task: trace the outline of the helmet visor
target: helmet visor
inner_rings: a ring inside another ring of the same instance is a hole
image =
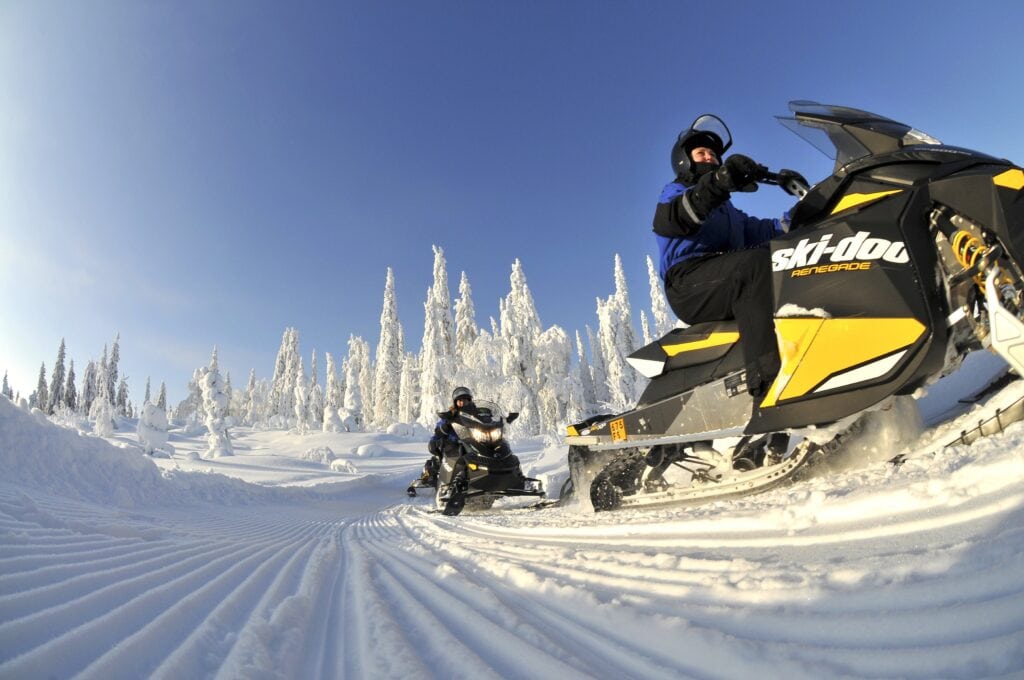
[[[705,114],[698,117],[689,128],[681,132],[678,140],[688,153],[694,149],[704,146],[712,149],[720,159],[732,145],[731,135],[728,128],[722,120],[713,114]]]

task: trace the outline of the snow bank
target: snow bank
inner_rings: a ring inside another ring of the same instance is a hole
[[[48,421],[41,413],[37,417],[15,406],[10,400],[0,397],[0,467],[4,472],[4,482],[71,498],[127,508],[208,500],[232,504],[248,504],[259,498],[266,499],[277,492],[221,475],[169,471],[165,474],[137,448],[120,448],[101,438],[62,428]]]

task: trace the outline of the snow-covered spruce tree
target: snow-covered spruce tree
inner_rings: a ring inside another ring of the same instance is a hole
[[[241,419],[243,424],[247,426],[254,426],[259,418],[256,406],[256,378],[255,369],[251,368],[247,384],[244,393],[240,410]]]
[[[501,372],[504,343],[500,339],[495,342],[492,335],[477,327],[471,287],[467,276],[464,271],[461,276],[459,291],[460,295],[455,304],[455,365],[454,384],[470,386],[479,398],[493,398],[497,395],[504,378]],[[491,324],[497,329],[497,323],[492,317]]]
[[[76,377],[74,367],[74,359],[69,360],[69,367],[66,378],[64,390],[64,406],[72,413],[76,412],[78,407],[78,396],[75,383]]]
[[[106,371],[105,375],[108,401],[116,405],[115,401],[117,396],[120,351],[119,353],[119,332],[115,337],[111,351],[109,360],[106,365]],[[119,412],[119,408],[114,410]]]
[[[65,341],[62,337],[58,351],[52,374],[51,380],[48,393],[48,399],[43,409],[48,415],[52,415],[60,406],[64,405],[65,371]]]
[[[157,406],[162,410],[166,412],[167,410],[167,403],[166,386],[164,382],[161,382],[159,393],[157,400]]]
[[[398,422],[405,423],[412,423],[416,421],[419,413],[419,400],[420,396],[418,360],[414,353],[406,353],[403,359],[400,380],[398,415]]]
[[[109,367],[107,346],[104,346],[103,356],[100,362],[96,365],[95,380],[95,395],[88,412],[88,416],[93,420],[93,433],[102,437],[108,437],[113,435],[115,429],[113,417],[114,417],[113,396],[109,391],[109,384],[107,379]]]
[[[201,367],[194,370],[193,375],[187,386],[187,396],[175,407],[173,415],[174,419],[180,423],[185,424],[187,428],[192,429],[205,421],[205,415],[202,391],[203,379],[209,367]]]
[[[314,382],[311,386],[307,395],[307,413],[309,417],[309,427],[313,430],[319,431],[323,429],[324,415],[324,393],[321,385]]]
[[[339,372],[339,368],[334,359],[332,353],[325,353],[326,357],[326,377],[325,408],[329,405],[339,410],[343,407],[345,384],[344,374]]]
[[[226,411],[226,417],[231,418],[235,416],[236,410],[234,407],[236,399],[232,385],[230,372],[225,372],[224,375],[225,387],[225,391],[228,396],[228,403]]]
[[[311,356],[311,372],[307,394],[307,405],[306,409],[310,429],[318,431],[322,429],[324,414],[324,393],[318,379],[318,366],[315,349]]]
[[[510,280],[510,292],[501,308],[501,336],[508,345],[508,351],[503,358],[503,372],[506,377],[519,377],[528,388],[535,388],[539,385],[535,359],[535,348],[538,337],[543,330],[520,260],[516,259],[513,264]]]
[[[640,310],[640,316],[642,335],[642,341],[645,346],[649,344],[653,341],[650,328],[645,310]]]
[[[362,345],[361,355],[362,359],[359,376],[360,390],[362,397],[362,421],[364,428],[369,429],[372,423],[375,397],[374,392],[374,374],[372,358],[369,342],[360,338]]]
[[[388,266],[386,276],[383,304],[380,319],[380,335],[375,357],[373,422],[376,427],[383,430],[398,420],[399,414],[400,382],[399,378],[402,368],[404,349],[401,344],[403,335],[398,315],[393,270]]]
[[[212,352],[210,364],[202,377],[201,384],[205,416],[205,422],[208,432],[207,440],[208,448],[204,456],[208,458],[216,458],[234,455],[231,443],[229,431],[225,419],[228,401],[228,396],[225,390],[226,386],[218,366],[218,357],[216,346]]]
[[[289,421],[294,418],[294,400],[295,388],[299,380],[299,365],[300,359],[298,330],[291,328],[286,328],[283,334],[281,346],[277,356],[271,390],[270,407],[269,417],[271,422],[269,426],[285,429],[289,428]]]
[[[130,407],[128,393],[127,376],[122,376],[119,381],[115,401],[115,412],[121,416],[130,416]]]
[[[583,418],[589,417],[597,405],[597,401],[594,386],[593,378],[580,333],[577,331],[575,335],[576,343],[577,361],[575,367],[577,374],[577,379],[580,385],[581,393],[581,406],[583,413]]]
[[[362,388],[365,383],[362,379],[364,375],[369,373],[368,366],[368,357],[369,351],[368,344],[360,337],[351,335],[348,344],[348,355],[343,363],[345,376],[345,386],[344,408],[341,414],[342,423],[347,431],[362,431],[365,425]]]
[[[294,407],[294,424],[293,431],[299,434],[306,434],[309,429],[309,417],[307,407],[307,396],[309,388],[304,373],[304,367],[300,356],[300,378],[296,383],[294,390],[293,409]]]
[[[512,437],[523,435],[529,436],[537,434],[540,428],[540,420],[535,393],[531,390],[519,376],[513,375],[505,378],[498,390],[496,401],[508,412],[519,412],[519,417],[509,428]]]
[[[455,353],[456,361],[465,364],[465,358],[470,350],[478,334],[471,288],[467,274],[463,271],[460,278],[459,297],[455,303]]]
[[[45,362],[42,362],[37,382],[36,392],[30,398],[30,405],[34,408],[38,408],[45,412],[49,403],[48,390],[46,378]]]
[[[451,307],[444,254],[441,248],[433,246],[434,254],[433,281],[424,304],[424,331],[419,361],[420,371],[420,404],[419,423],[429,426],[436,422],[436,413],[448,407],[448,398],[452,388],[454,339]]]
[[[652,308],[652,321],[651,334],[654,340],[660,338],[671,331],[677,324],[676,318],[669,305],[663,289],[661,280],[652,258],[648,255],[646,259]]]
[[[620,257],[615,255],[615,293],[598,306],[599,334],[603,354],[606,362],[607,382],[611,397],[610,405],[614,411],[622,411],[632,407],[639,396],[643,384],[642,377],[625,360],[637,347],[636,335],[633,329],[627,287]]]
[[[96,393],[94,401],[103,400],[112,406],[117,392],[111,391],[109,379],[109,367],[108,348],[104,344],[103,354],[100,361],[97,365],[96,380]]]
[[[343,382],[339,379],[334,359],[330,352],[325,352],[326,362],[326,391],[324,397],[324,412],[322,424],[322,432],[340,432],[345,431],[339,414],[343,408],[344,391]]]
[[[10,386],[8,380],[8,373],[5,371],[3,379],[2,388],[0,388],[0,395],[6,396],[8,399],[13,401],[14,396],[13,391]]]
[[[98,393],[97,372],[97,366],[94,360],[90,360],[83,375],[80,405],[82,412],[86,414],[90,414],[92,405]]]
[[[151,380],[149,376],[147,376],[144,393],[143,404],[150,403],[151,401]]]
[[[608,386],[607,371],[607,365],[599,339],[588,324],[585,328],[591,357],[591,372],[595,395],[595,405],[605,409],[611,398]],[[599,318],[602,302],[599,297],[596,301]]]
[[[567,421],[578,422],[584,410],[582,386],[572,369],[572,345],[565,331],[557,326],[552,326],[544,331],[538,338],[536,346],[536,363],[538,374],[543,377],[543,381],[537,393],[537,405],[540,422],[540,433],[551,433],[563,431]]]
[[[502,370],[503,358],[507,352],[507,343],[500,337],[481,329],[466,353],[460,357],[460,364],[456,380],[457,384],[470,386],[478,398],[497,399],[505,379]]]

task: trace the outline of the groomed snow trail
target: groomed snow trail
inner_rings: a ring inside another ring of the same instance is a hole
[[[691,509],[593,514],[583,508],[521,509],[513,505],[450,519],[432,511],[427,499],[400,502],[402,477],[379,476],[355,482],[359,503],[341,502],[313,489],[298,489],[283,503],[278,489],[258,489],[242,502],[223,504],[181,495],[179,503],[117,508],[5,480],[0,487],[0,677],[315,678],[637,678],[1010,677],[1024,668],[1024,425],[987,440],[911,459],[898,469],[882,464],[816,479],[754,498]]]

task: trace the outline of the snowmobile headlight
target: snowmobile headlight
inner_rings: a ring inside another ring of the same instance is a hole
[[[502,438],[502,428],[485,429],[479,428],[474,428],[472,431],[473,438],[478,442],[483,443],[494,443],[499,442]]]

